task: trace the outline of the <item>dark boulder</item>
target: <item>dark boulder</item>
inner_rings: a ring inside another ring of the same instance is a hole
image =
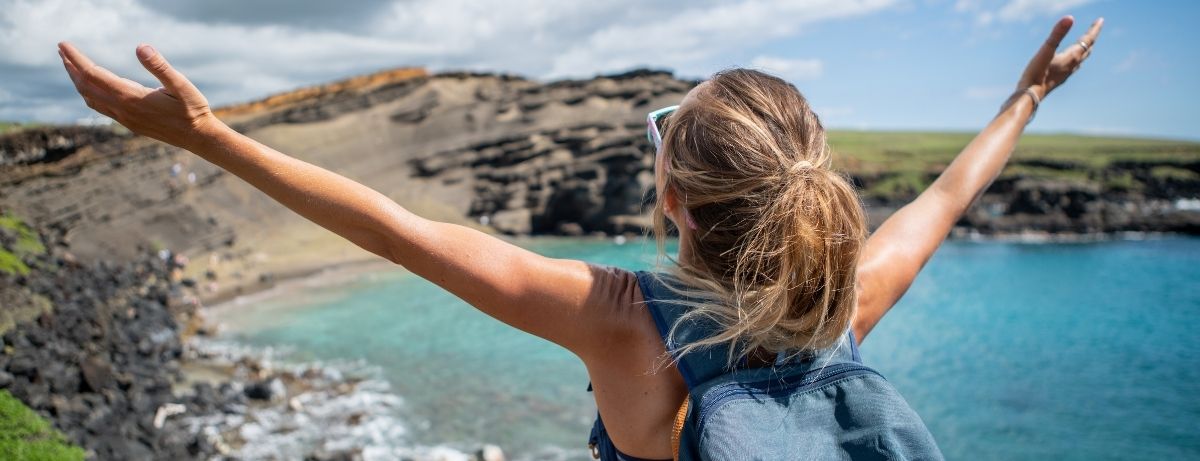
[[[114,374],[111,363],[104,357],[96,355],[90,357],[80,364],[80,369],[86,389],[93,392],[112,387],[115,383],[114,378]]]

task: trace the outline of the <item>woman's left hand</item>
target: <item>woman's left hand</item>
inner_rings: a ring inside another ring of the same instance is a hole
[[[85,55],[69,43],[63,41],[59,46],[59,53],[68,74],[88,107],[113,119],[135,133],[153,138],[187,149],[204,139],[207,131],[222,125],[213,114],[205,97],[185,76],[173,68],[162,55],[149,45],[140,45],[135,52],[144,67],[162,83],[162,87],[155,89],[148,88],[134,81],[120,77],[94,63]]]
[[[1069,15],[1059,20],[1042,46],[1028,64],[1018,83],[1018,92],[1030,87],[1042,98],[1061,85],[1075,72],[1090,55],[1103,25],[1103,18],[1097,19],[1079,40],[1060,53],[1056,53],[1058,46],[1074,24],[1074,18]]]

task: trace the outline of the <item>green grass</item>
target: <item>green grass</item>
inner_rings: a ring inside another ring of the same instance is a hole
[[[1158,166],[1151,169],[1150,173],[1152,177],[1163,180],[1192,181],[1196,181],[1200,180],[1200,174],[1186,169],[1169,166]]]
[[[867,196],[882,199],[891,197],[915,195],[923,190],[927,185],[927,181],[920,172],[907,171],[884,176],[883,178],[868,185],[864,192]]]
[[[15,132],[20,130],[34,125],[15,122],[0,121],[0,135],[6,134],[10,132]]]
[[[24,256],[44,254],[45,248],[37,233],[19,218],[10,214],[0,214],[0,232],[10,232],[16,234],[16,240],[11,248],[0,248],[0,271],[23,275],[28,273],[30,269],[22,260]]]
[[[0,248],[0,272],[12,274],[25,275],[29,273],[30,269],[21,259],[21,258],[9,251]]]
[[[8,213],[2,213],[0,217],[0,233],[9,234],[15,238],[8,247],[0,247],[0,272],[22,275],[28,274],[32,269],[23,261],[26,257],[45,253],[46,249],[37,233],[22,220]],[[36,318],[44,313],[52,310],[52,303],[43,296],[31,293],[20,287],[12,287],[12,289],[0,290],[0,329],[1,335],[16,325]]]
[[[6,391],[0,389],[0,459],[16,461],[38,461],[83,460],[85,455],[83,450],[67,441],[64,435],[52,428],[49,422],[43,419]]]
[[[1115,162],[1133,161],[1162,163],[1167,165],[1154,167],[1152,174],[1186,180],[1198,180],[1197,175],[1189,170],[1168,165],[1200,161],[1200,143],[1170,140],[1104,137],[1057,134],[1031,134],[1023,136],[1002,176],[1007,177],[1019,176],[1087,182],[1093,181],[1130,190],[1142,186],[1133,177],[1107,175],[1104,170]],[[930,132],[839,131],[829,131],[828,138],[834,151],[835,165],[840,169],[876,180],[866,183],[867,195],[884,196],[904,195],[913,189],[919,192],[928,186],[929,181],[948,165],[974,137],[975,133]]]

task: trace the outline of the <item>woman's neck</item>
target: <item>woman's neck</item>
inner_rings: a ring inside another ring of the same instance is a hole
[[[692,259],[695,253],[692,247],[692,240],[686,232],[688,231],[681,231],[679,237],[679,245],[676,257],[676,260],[681,264],[685,264],[694,267],[693,261]]]

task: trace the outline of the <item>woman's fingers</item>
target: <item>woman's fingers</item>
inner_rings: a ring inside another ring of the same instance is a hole
[[[1087,57],[1091,54],[1103,25],[1104,19],[1098,17],[1080,39],[1079,42],[1084,45],[1083,59]]]
[[[1089,48],[1094,45],[1102,28],[1104,20],[1103,18],[1099,18],[1093,22],[1093,23],[1085,34],[1081,37],[1081,41],[1085,42]]]
[[[1069,31],[1073,24],[1074,19],[1070,16],[1065,16],[1057,22],[1048,37],[1029,64],[1029,69],[1040,69],[1044,71],[1053,59],[1061,42]]]
[[[100,91],[110,93],[112,97],[121,96],[137,96],[137,89],[142,85],[131,86],[126,79],[121,78],[110,71],[94,63],[85,55],[68,42],[59,43],[60,55],[64,57],[64,64],[73,64],[75,71],[71,78],[78,88],[81,84],[85,86],[89,84]],[[69,67],[67,72],[72,73]]]
[[[162,83],[164,88],[172,95],[179,97],[197,90],[184,75],[173,68],[166,59],[151,46],[146,44],[137,46],[136,53],[137,57],[144,67]]]
[[[86,72],[95,65],[89,58],[68,42],[61,42],[57,45],[59,46],[59,51],[81,71]]]
[[[79,89],[81,82],[81,74],[79,70],[65,55],[60,48],[59,54],[65,68],[74,85]]]
[[[83,76],[83,72],[79,69],[77,65],[68,58],[60,51],[64,67],[70,77],[78,92],[91,107],[95,105],[94,101],[103,93],[90,84]]]
[[[1073,17],[1065,16],[1057,21],[1046,40],[1030,60],[1023,72],[1018,84],[1019,88],[1029,88],[1040,85],[1045,82],[1046,73],[1057,59],[1056,50],[1062,40],[1073,24]]]
[[[1065,53],[1081,62],[1091,54],[1097,38],[1103,23],[1103,18],[1098,18],[1089,28]]]

